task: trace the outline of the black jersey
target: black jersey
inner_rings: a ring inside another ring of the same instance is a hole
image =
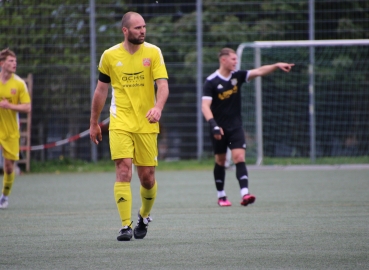
[[[225,128],[235,128],[242,127],[241,110],[241,87],[243,83],[247,81],[248,71],[242,70],[232,72],[228,78],[224,77],[217,71],[207,77],[203,87],[203,99],[212,99],[211,108],[214,118],[218,125],[219,126]]]

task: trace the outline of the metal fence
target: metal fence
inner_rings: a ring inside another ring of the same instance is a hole
[[[22,76],[32,73],[34,78],[32,129],[32,145],[40,145],[68,138],[89,128],[90,102],[90,63],[91,13],[89,1],[81,1],[77,4],[73,1],[48,0],[42,1],[4,1],[0,2],[0,48],[9,47],[17,53],[18,63],[18,74]],[[161,122],[161,133],[159,137],[159,159],[183,159],[198,158],[198,139],[197,76],[198,72],[197,59],[197,31],[198,27],[196,7],[199,2],[193,1],[147,1],[105,1],[94,1],[95,13],[96,52],[94,61],[98,62],[103,50],[122,41],[122,34],[119,26],[122,15],[129,10],[140,12],[147,22],[147,41],[156,44],[162,49],[169,75],[170,95]],[[218,67],[217,51],[225,46],[237,49],[238,44],[260,40],[305,40],[309,38],[309,1],[284,0],[278,1],[229,1],[207,0],[202,2],[202,75],[201,81]],[[314,4],[315,26],[315,39],[369,39],[369,4],[368,0],[348,1],[315,0]],[[65,145],[32,152],[32,158],[38,160],[56,159],[62,156],[87,160],[91,160],[91,149],[89,138],[85,137]],[[98,159],[109,158],[108,135],[105,127],[103,143],[98,146]],[[206,124],[202,127],[204,145],[200,151],[204,157],[212,155]],[[102,120],[108,117],[109,102],[102,112]],[[276,61],[285,61],[276,57]],[[244,91],[253,91],[250,87]],[[254,68],[251,65],[243,68]]]
[[[239,67],[251,65],[260,66],[267,63],[276,61],[276,57],[283,57],[288,63],[294,63],[293,72],[286,74],[277,71],[274,75],[263,79],[259,77],[251,85],[256,89],[252,93],[254,102],[250,103],[250,96],[243,97],[244,116],[248,121],[247,131],[248,139],[248,155],[257,153],[257,163],[261,164],[264,157],[309,157],[313,163],[317,157],[344,156],[369,156],[369,124],[368,120],[369,110],[369,94],[367,90],[369,85],[369,66],[366,60],[369,56],[369,39],[350,40],[337,40],[281,41],[244,43],[239,46],[237,52],[240,58]],[[258,151],[249,151],[256,148]]]

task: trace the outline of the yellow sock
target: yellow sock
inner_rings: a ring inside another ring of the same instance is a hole
[[[9,196],[11,192],[12,186],[14,182],[15,177],[15,173],[13,172],[10,174],[8,174],[4,173],[3,180],[3,185],[2,194],[5,196]]]
[[[114,189],[114,195],[117,207],[122,223],[122,227],[131,225],[131,216],[132,200],[131,187],[129,182],[115,182]]]
[[[155,183],[153,187],[149,190],[141,186],[140,189],[140,193],[141,197],[142,205],[140,209],[140,215],[144,218],[148,217],[150,213],[156,198],[157,192],[157,183],[155,180]]]

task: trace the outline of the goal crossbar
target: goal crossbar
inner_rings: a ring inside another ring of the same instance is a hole
[[[351,40],[309,40],[287,41],[257,41],[249,43],[241,43],[238,48],[241,49],[246,47],[250,47],[254,48],[257,47],[261,48],[276,47],[297,47],[302,46],[304,47],[311,46],[315,47],[320,46],[347,46],[364,45],[368,45],[369,43],[369,39],[353,39]]]

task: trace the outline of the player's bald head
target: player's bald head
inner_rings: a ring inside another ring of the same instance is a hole
[[[139,13],[133,12],[128,12],[123,15],[121,23],[121,27],[124,28],[122,27],[128,28],[130,27],[131,19],[135,17],[139,17],[143,18],[142,17]]]

